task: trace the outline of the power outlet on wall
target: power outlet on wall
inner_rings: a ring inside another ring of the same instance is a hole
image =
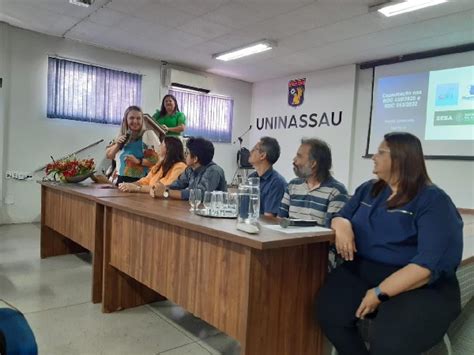
[[[5,176],[7,180],[8,179],[12,179],[22,181],[32,180],[32,175],[28,173],[24,172],[12,171],[7,171]]]

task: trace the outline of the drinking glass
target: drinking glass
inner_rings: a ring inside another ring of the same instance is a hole
[[[195,211],[195,202],[196,204],[195,191],[197,190],[193,189],[189,189],[189,203],[191,206],[190,211],[193,212]]]
[[[205,191],[204,196],[203,203],[207,214],[211,214],[212,203],[211,202],[212,192],[210,191]]]
[[[223,199],[222,192],[220,191],[214,191],[212,192],[211,201],[211,214],[217,216],[221,215],[222,210],[223,206]]]
[[[222,213],[225,214],[227,213],[228,209],[228,193],[226,192],[221,192],[222,200]]]
[[[228,211],[232,216],[236,216],[237,214],[238,193],[228,193]]]
[[[199,189],[194,189],[194,212],[196,212],[196,211],[199,207],[202,202],[202,191]]]
[[[259,186],[260,184],[260,177],[248,177],[247,180],[248,185],[255,186]]]

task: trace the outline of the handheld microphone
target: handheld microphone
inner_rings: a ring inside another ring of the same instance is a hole
[[[122,149],[128,142],[131,136],[131,132],[132,134],[131,130],[127,130],[126,134],[125,138],[126,137],[125,141],[120,145],[120,149]]]
[[[284,218],[280,220],[280,226],[283,228],[287,228],[290,226],[308,227],[312,226],[316,226],[318,225],[317,221],[312,220],[292,219],[288,218]]]

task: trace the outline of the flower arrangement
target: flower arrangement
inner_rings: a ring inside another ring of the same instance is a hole
[[[53,158],[53,162],[47,165],[45,169],[46,176],[53,174],[54,179],[60,178],[58,179],[62,181],[73,182],[78,182],[84,180],[88,177],[91,176],[94,171],[95,166],[94,159],[78,159],[73,156],[55,161]]]

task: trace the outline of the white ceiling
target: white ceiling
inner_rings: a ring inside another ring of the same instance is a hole
[[[0,0],[0,20],[15,26],[47,34],[81,41],[99,46],[132,53],[251,82],[354,63],[474,42],[474,0],[451,0],[447,3],[408,14],[387,18],[368,10],[368,6],[378,0],[96,0],[92,7],[86,8],[71,5],[68,0]],[[213,54],[254,42],[261,39],[277,40],[278,45],[276,49],[264,53],[230,62],[222,62],[212,59]]]

